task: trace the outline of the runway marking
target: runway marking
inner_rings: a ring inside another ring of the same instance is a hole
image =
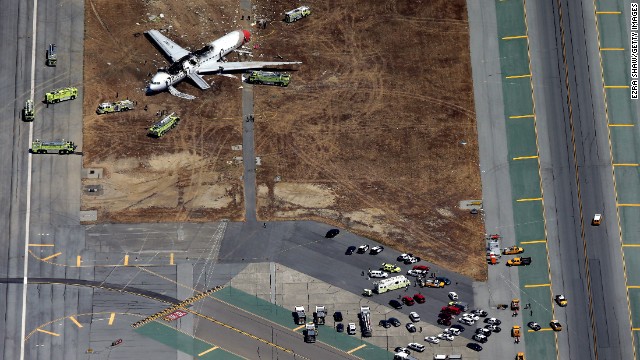
[[[306,325],[302,325],[298,327],[292,329],[293,331],[297,331],[304,328]]]
[[[506,76],[506,79],[510,79],[523,78],[530,78],[531,76],[531,74],[525,74],[523,75],[518,75]]]
[[[519,160],[534,159],[538,159],[538,156],[536,155],[534,156],[527,156],[515,157],[511,159],[513,160]]]
[[[529,244],[545,243],[548,241],[544,240],[535,240],[531,241],[528,241],[519,243],[522,245]]]
[[[30,244],[27,246],[32,247],[52,247],[55,245],[53,244]]]
[[[83,328],[83,325],[80,323],[78,321],[74,316],[70,316],[69,319],[79,328]]]
[[[626,49],[624,48],[601,48],[600,51],[623,51]]]
[[[549,287],[552,285],[549,283],[545,284],[539,284],[525,285],[525,288],[529,288],[544,287]]]
[[[527,115],[519,115],[509,116],[510,119],[514,119],[527,118],[533,118],[536,116],[533,114],[529,114]]]
[[[635,124],[608,124],[609,127],[631,127],[635,126]]]
[[[81,257],[79,254],[76,259],[76,267],[81,267]]]
[[[640,247],[640,244],[624,244],[621,246],[626,247]]]
[[[125,255],[124,260],[123,266],[124,264],[124,266],[128,266],[129,264],[129,255]]]
[[[634,163],[636,164],[632,163],[614,163],[613,166],[619,166],[636,167],[640,165],[640,164]]]
[[[640,206],[640,204],[617,204],[618,207],[636,207]]]
[[[54,336],[59,337],[60,335],[60,334],[44,330],[40,329],[35,329],[39,332]]]
[[[49,260],[58,256],[62,254],[62,252],[57,252],[59,253],[56,253],[47,257],[46,257],[41,260],[45,261]]]
[[[605,85],[604,88],[607,89],[628,89],[629,87],[629,85]]]
[[[553,331],[553,329],[549,328],[542,328],[537,331]],[[537,332],[531,329],[529,329],[528,332]]]
[[[354,352],[363,348],[367,346],[366,344],[363,344],[359,346],[348,351],[347,352],[348,354],[352,354]]]
[[[632,328],[632,331],[640,331],[640,328]]]
[[[529,37],[526,35],[520,35],[518,36],[511,36],[503,37],[502,40],[506,40],[521,39],[525,39]]]
[[[622,13],[619,11],[596,11],[596,15],[618,15]]]
[[[215,346],[198,354],[198,357],[200,357],[206,354],[219,348],[218,346]]]
[[[108,324],[110,326],[112,325],[115,319],[115,314],[116,316],[115,312],[112,312],[110,315],[109,321]]]
[[[175,265],[174,262],[174,253],[170,253],[170,265]]]
[[[525,198],[523,199],[518,199],[515,201],[520,202],[537,201],[539,201],[544,200],[541,198]]]

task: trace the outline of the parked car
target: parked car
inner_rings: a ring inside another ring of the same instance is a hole
[[[437,321],[438,324],[445,326],[451,326],[451,324],[452,324],[450,319],[439,318]]]
[[[417,343],[410,343],[406,346],[410,349],[413,350],[420,352],[422,352],[425,350],[425,346],[421,344]]]
[[[336,311],[335,313],[334,311],[333,317],[334,321],[339,322],[343,321],[343,316],[341,312],[340,311]]]
[[[416,265],[411,269],[416,270],[418,270],[429,271],[429,267],[424,265]]]
[[[451,325],[451,329],[452,328],[458,329],[461,333],[465,331],[467,329],[463,326],[458,324],[453,324],[455,325]]]
[[[347,333],[350,335],[355,335],[357,330],[356,327],[355,323],[349,323],[347,327]]]
[[[430,337],[425,337],[424,340],[429,343],[436,344],[437,344],[441,341],[435,336],[428,336]]]
[[[389,300],[389,305],[395,309],[402,309],[403,305],[402,303],[396,300],[391,300],[390,302]]]
[[[384,250],[384,247],[382,246],[376,246],[372,248],[371,247],[370,254],[372,255],[376,255],[380,253]]]
[[[402,262],[407,265],[419,262],[422,259],[419,257],[414,257],[412,256],[407,258]]]
[[[344,325],[342,323],[338,323],[336,326],[337,333],[338,332],[344,332]]]
[[[441,312],[456,315],[458,315],[463,311],[457,307],[453,306],[449,305],[451,306],[446,306],[441,308]]]
[[[470,312],[478,316],[483,317],[489,316],[487,315],[489,314],[485,311],[481,309],[475,309]]]
[[[490,330],[492,332],[498,333],[501,332],[501,328],[499,326],[491,324],[486,324],[484,328]]]
[[[379,270],[369,270],[368,273],[370,278],[387,278],[389,275],[389,273]]]
[[[495,318],[488,318],[484,320],[484,322],[489,324],[500,325],[501,323],[501,321],[499,319]]]
[[[345,255],[351,255],[355,252],[357,248],[354,246],[349,246],[345,252]]]
[[[462,313],[461,316],[464,317],[468,317],[474,320],[475,321],[479,321],[480,317],[472,313]]]
[[[398,327],[401,326],[401,322],[396,318],[394,317],[392,317],[388,319],[389,323],[391,323],[394,327]]]
[[[387,263],[383,263],[381,266],[381,268],[383,271],[387,271],[393,273],[397,273],[401,271],[401,268],[398,266],[394,264]]]
[[[365,244],[358,247],[357,252],[357,253],[362,254],[366,253],[369,250],[370,246]]]
[[[481,349],[483,349],[481,345],[474,343],[469,343],[468,342],[467,347],[473,350],[478,352],[483,350]]]
[[[550,323],[550,325],[553,330],[558,332],[562,330],[562,325],[556,320],[552,320]]]
[[[451,280],[445,277],[436,277],[435,280],[442,282],[446,285],[450,285],[451,284]]]
[[[406,326],[407,330],[411,333],[415,333],[417,330],[414,324],[412,323],[407,323]]]
[[[453,301],[455,301],[459,300],[458,294],[455,292],[449,292],[448,297]]]
[[[406,258],[413,257],[413,254],[409,253],[404,253],[400,255],[397,258],[398,261],[404,261]]]
[[[379,326],[381,326],[385,328],[390,328],[391,326],[391,324],[386,320],[383,319],[379,321]]]
[[[405,305],[409,306],[413,306],[415,303],[415,301],[409,296],[404,296],[403,298],[402,296],[402,301]]]
[[[475,334],[472,339],[480,343],[486,343],[488,340],[486,336],[481,334]]]
[[[395,353],[401,353],[399,352],[406,353],[408,356],[411,353],[409,349],[405,347],[396,347],[394,350]]]
[[[326,233],[325,237],[328,238],[333,238],[339,234],[340,233],[339,229],[331,229]]]
[[[441,340],[452,341],[456,338],[452,335],[447,333],[442,333],[437,335],[437,338]]]
[[[411,321],[415,322],[419,322],[420,320],[420,315],[416,312],[410,312],[409,317]]]
[[[416,294],[414,294],[413,298],[417,303],[421,304],[426,302],[426,299],[422,294],[418,293]]]
[[[452,327],[449,328],[445,329],[444,328],[443,332],[450,334],[454,336],[459,336],[461,332],[459,329]]]
[[[484,328],[477,328],[475,332],[476,334],[480,334],[485,336],[488,337],[492,334],[491,330]]]
[[[529,328],[530,328],[535,331],[539,331],[541,328],[541,326],[536,322],[535,322],[532,321],[527,324]]]
[[[421,270],[414,270],[412,269],[407,271],[407,275],[417,277],[421,276],[426,275],[426,272]]]
[[[469,318],[464,318],[460,317],[458,320],[459,323],[462,323],[469,326],[473,325],[476,322]]]

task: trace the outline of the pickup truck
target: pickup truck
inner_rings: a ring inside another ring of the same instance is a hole
[[[503,255],[512,255],[519,254],[524,252],[524,250],[522,247],[512,246],[513,247],[505,248],[503,250]]]
[[[531,264],[531,257],[517,257],[508,261],[506,265],[509,266],[526,266]]]

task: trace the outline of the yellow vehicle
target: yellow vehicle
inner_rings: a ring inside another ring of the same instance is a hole
[[[518,352],[516,356],[516,360],[525,360],[525,356],[524,352]]]
[[[550,323],[551,328],[555,331],[558,332],[562,330],[562,325],[556,320],[552,320]]]
[[[559,306],[564,307],[566,307],[568,304],[568,302],[565,296],[563,295],[556,295],[555,298],[555,300]]]
[[[401,271],[401,268],[394,264],[384,263],[383,263],[381,268],[383,271],[387,271],[393,273],[397,273]]]
[[[509,266],[526,266],[531,264],[531,257],[517,257],[508,261],[506,265]]]
[[[45,102],[49,104],[56,103],[63,101],[69,100],[73,100],[77,97],[78,93],[78,89],[74,87],[63,88],[54,90],[45,94]]]
[[[506,255],[512,255],[519,254],[524,252],[524,249],[520,247],[514,246],[511,247],[503,249],[503,254]]]
[[[519,311],[520,309],[520,300],[516,298],[513,298],[511,304],[511,310],[514,311]]]
[[[517,338],[521,336],[520,333],[520,326],[513,326],[512,328],[511,335],[512,337]]]
[[[437,280],[431,279],[427,279],[429,280],[423,281],[419,284],[423,287],[438,288],[443,288],[445,285],[445,283],[436,279]]]

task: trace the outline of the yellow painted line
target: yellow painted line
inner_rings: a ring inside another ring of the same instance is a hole
[[[27,246],[32,247],[52,247],[55,245],[53,244],[30,244]]]
[[[71,316],[69,317],[72,322],[79,328],[83,328],[83,325],[79,323],[75,317],[73,316]]]
[[[596,11],[596,14],[599,15],[618,15],[622,13],[619,11]]]
[[[532,159],[536,159],[539,157],[537,156],[524,156],[520,157],[516,157],[511,160],[519,160]]]
[[[125,255],[124,260],[124,261],[123,265],[128,266],[129,264],[129,255]]]
[[[522,245],[529,244],[543,243],[546,243],[546,240],[535,240],[533,241],[528,241],[519,243]]]
[[[525,285],[525,288],[529,288],[542,287],[550,287],[550,284],[548,283],[546,284],[537,284],[529,285]]]
[[[610,124],[607,126],[614,127],[632,127],[636,125],[632,124]]]
[[[349,354],[351,354],[356,351],[365,347],[366,347],[366,344],[362,344],[364,345],[361,345],[346,352]]]
[[[529,37],[526,35],[520,35],[518,36],[511,36],[503,37],[502,40],[506,40],[521,39]]]
[[[630,87],[627,85],[605,85],[604,88],[607,89],[627,89]]]
[[[640,244],[624,244],[621,246],[626,247],[640,247]]]
[[[38,332],[41,332],[49,335],[56,336],[56,337],[60,336],[60,334],[44,330],[40,329],[37,329]]]
[[[549,328],[541,328],[541,329],[537,331],[553,331],[553,329]],[[537,332],[531,329],[529,329],[528,332]]]
[[[218,346],[215,346],[203,352],[198,354],[198,357],[200,357],[206,354],[219,348]]]
[[[524,198],[526,199],[521,199],[515,200],[518,202],[536,201],[540,201],[544,199],[541,198]]]
[[[640,286],[636,286],[638,285],[634,286],[627,286],[628,289],[640,289]]]
[[[170,253],[170,265],[174,265],[174,254],[172,253]]]
[[[115,318],[115,314],[116,313],[112,312],[109,319],[108,325],[110,325],[110,327],[113,323]]]
[[[81,257],[82,256],[78,255],[76,261],[76,266],[79,267],[81,266]]]
[[[632,328],[632,331],[640,331],[640,328]]]
[[[57,252],[59,253],[56,253],[40,260],[45,261],[46,261],[56,257],[62,254],[62,252]]]
[[[640,164],[634,163],[636,164],[632,163],[620,163],[618,164],[614,163],[613,166],[622,166],[635,167],[640,166]]]
[[[636,207],[640,206],[640,204],[617,204],[618,207]]]
[[[293,331],[297,331],[305,327],[305,325],[301,325],[301,326],[294,328]]]
[[[604,51],[623,51],[626,49],[622,48],[602,48],[599,50]]]
[[[523,74],[525,75],[520,75],[506,76],[506,79],[510,79],[523,78],[527,78],[531,77],[531,74]]]
[[[523,115],[509,116],[510,119],[514,119],[527,118],[534,118],[535,116],[534,114],[530,114],[528,115]]]

